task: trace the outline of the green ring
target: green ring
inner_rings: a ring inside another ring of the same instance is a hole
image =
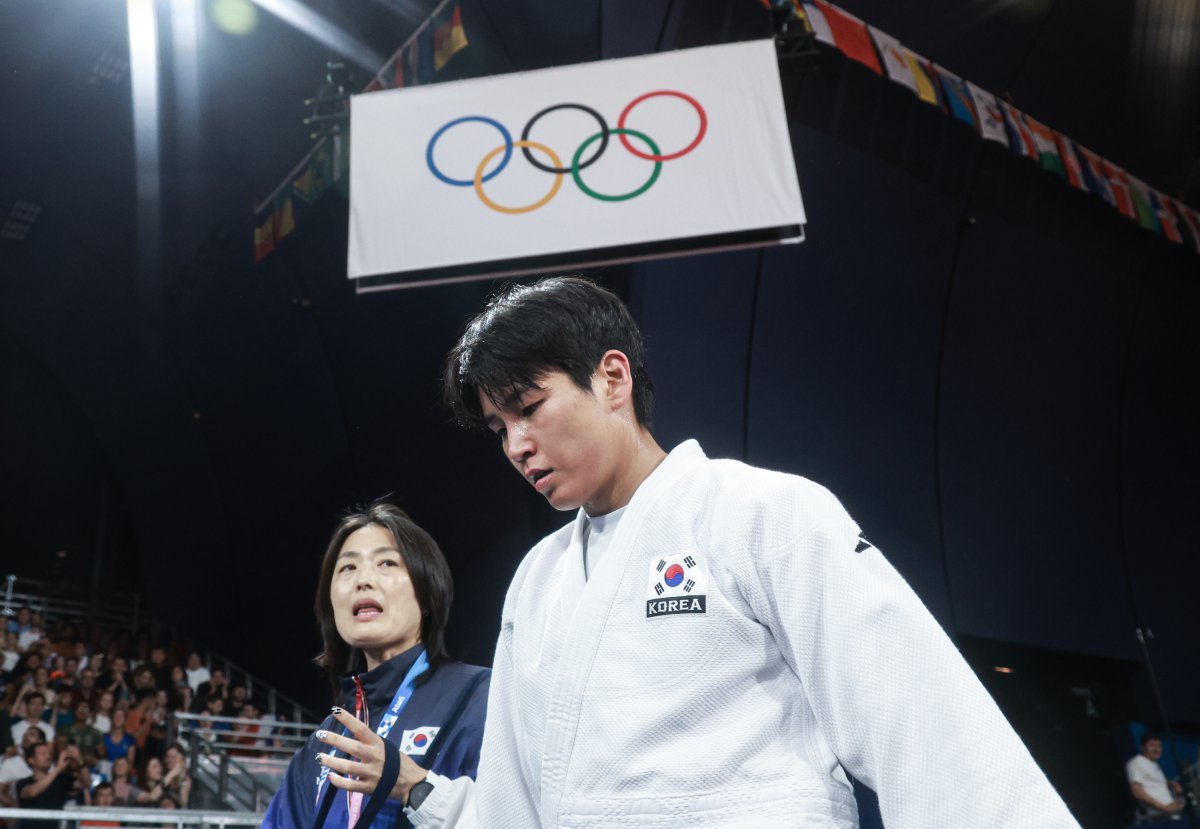
[[[640,187],[626,194],[618,195],[607,195],[596,192],[587,186],[583,181],[580,174],[580,160],[590,144],[602,138],[606,133],[602,131],[584,141],[577,150],[572,160],[571,173],[576,184],[583,193],[597,200],[614,202],[628,200],[636,197],[647,191],[656,181],[662,169],[662,161],[655,161],[655,168],[648,180]],[[661,155],[659,148],[649,137],[642,133],[634,130],[621,128],[607,130],[609,134],[624,134],[631,135],[644,141],[650,148],[654,155]]]

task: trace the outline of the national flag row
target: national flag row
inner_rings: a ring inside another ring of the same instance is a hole
[[[1185,232],[1196,250],[1200,254],[1200,213],[1172,197],[1161,192],[1002,99],[908,49],[900,41],[825,0],[759,0],[766,8],[786,10],[820,41],[834,47],[850,58],[908,88],[921,100],[972,126],[984,140],[997,142],[1064,179],[1073,187],[1097,196],[1127,218],[1177,244],[1184,244]]]
[[[262,261],[296,227],[296,203],[310,204],[335,185],[344,190],[348,187],[348,141],[344,134],[336,134],[319,140],[268,201],[256,210],[254,240],[255,262]],[[443,0],[430,17],[391,57],[364,88],[363,93],[426,83],[449,62],[452,57],[468,45],[458,0]]]

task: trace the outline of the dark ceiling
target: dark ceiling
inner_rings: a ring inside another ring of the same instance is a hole
[[[345,204],[321,201],[307,214],[294,242],[256,266],[252,262],[252,207],[270,193],[310,146],[304,103],[322,80],[331,50],[257,6],[251,31],[232,35],[214,23],[214,11],[240,8],[230,0],[158,1],[160,83],[159,178],[138,184],[125,2],[117,0],[3,0],[0,4],[0,212],[24,201],[39,210],[24,240],[0,240],[0,541],[7,571],[31,577],[85,578],[100,557],[106,589],[141,587],[154,613],[243,661],[262,659],[267,676],[282,677],[315,645],[307,621],[316,558],[340,509],[389,492],[445,543],[461,587],[459,652],[485,662],[504,584],[527,541],[560,520],[529,496],[485,450],[485,438],[460,435],[436,403],[437,366],[461,324],[492,287],[480,283],[358,297],[345,279]],[[843,6],[933,60],[999,94],[1163,190],[1200,205],[1200,38],[1200,0],[932,0],[922,3],[846,0]],[[766,14],[755,0],[596,0],[592,2],[462,0],[470,46],[447,68],[446,77],[505,72],[769,34]],[[428,13],[428,0],[310,0],[307,6],[378,54],[390,54]],[[200,24],[194,53],[181,47],[189,20]],[[616,269],[607,278],[628,294],[629,271]],[[470,633],[471,618],[487,619],[485,636]],[[145,247],[156,226],[159,245]]]

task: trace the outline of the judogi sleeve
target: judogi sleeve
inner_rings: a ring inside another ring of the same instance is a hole
[[[519,732],[519,709],[512,655],[513,627],[506,608],[505,619],[497,645],[488,694],[487,715],[479,764],[478,783],[466,776],[451,779],[435,774],[428,775],[435,787],[418,810],[404,809],[413,827],[472,829],[478,827],[535,827],[540,825],[534,792],[528,776],[524,772],[526,753]]]
[[[969,666],[910,587],[877,549],[861,540],[857,526],[831,494],[813,485],[816,492],[802,492],[792,507],[802,516],[788,540],[773,538],[774,548],[752,552],[757,583],[749,588],[747,598],[776,638],[784,657],[796,675],[826,739],[844,768],[877,792],[883,819],[888,829],[925,829],[943,826],[962,829],[1075,829],[1079,826]]]
[[[317,749],[311,736],[305,744],[293,757],[285,773],[283,781],[269,804],[261,825],[262,829],[304,829],[312,824],[316,793],[315,784],[318,771],[313,759]]]

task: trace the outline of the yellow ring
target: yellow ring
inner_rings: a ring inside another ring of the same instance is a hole
[[[500,145],[485,156],[477,167],[474,179],[474,190],[479,199],[489,208],[505,214],[518,214],[531,212],[543,206],[553,198],[561,187],[564,175],[558,172],[554,177],[554,183],[548,193],[538,201],[524,207],[509,207],[496,203],[484,193],[482,181],[487,165],[493,158],[506,149],[506,145]],[[522,140],[512,142],[514,147],[538,150],[546,154],[551,160],[554,167],[561,168],[563,164],[557,155],[547,146],[537,142]]]

